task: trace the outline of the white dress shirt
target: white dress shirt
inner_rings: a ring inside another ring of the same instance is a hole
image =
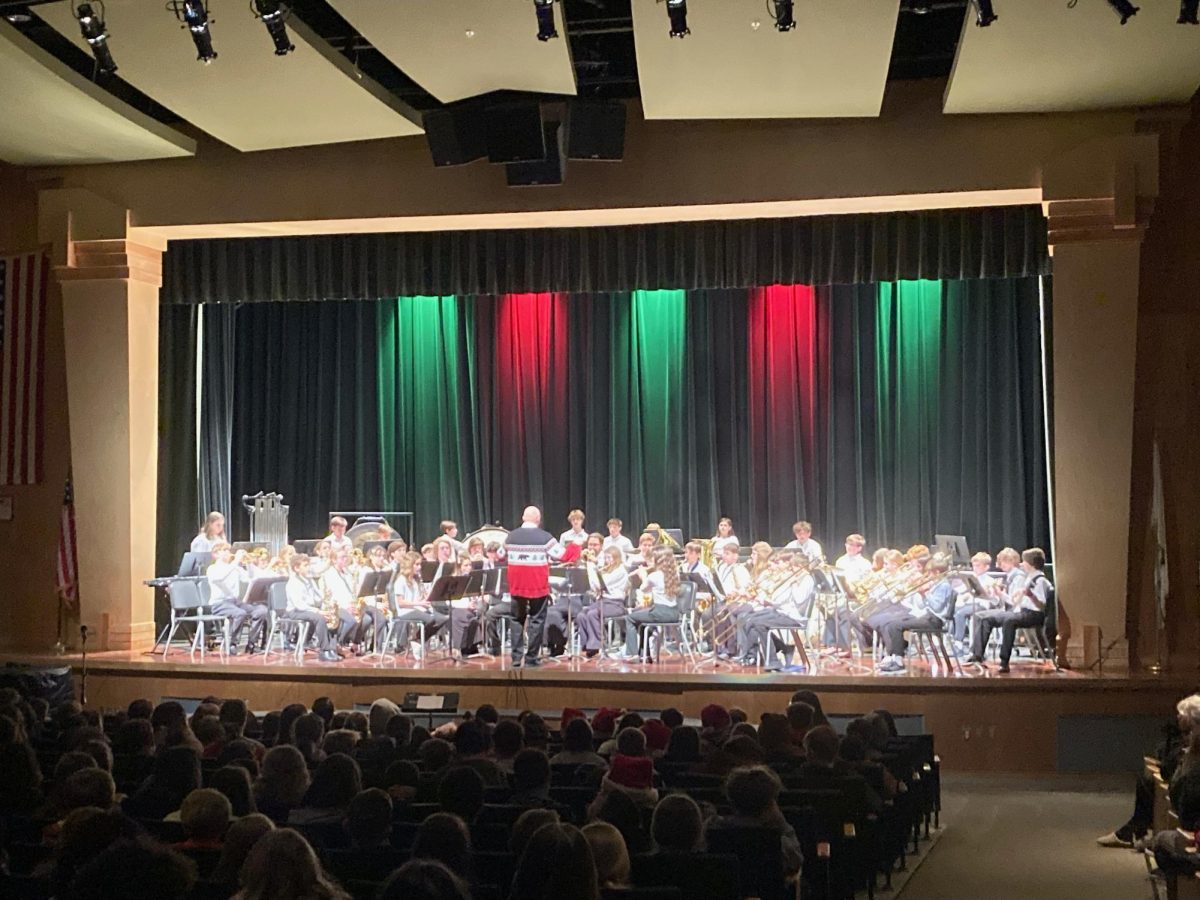
[[[223,537],[213,538],[209,538],[204,532],[200,532],[193,539],[190,545],[190,552],[199,553],[211,553],[216,544],[225,542]]]
[[[796,539],[789,542],[784,548],[798,550],[804,554],[809,561],[824,560],[823,550],[820,544],[811,537],[803,541]]]
[[[835,561],[835,568],[839,571],[851,582],[859,581],[872,571],[871,561],[861,554],[854,556],[844,554]]]
[[[327,569],[321,577],[322,588],[328,590],[339,608],[348,609],[357,602],[356,590],[357,586],[357,580],[350,570],[340,571],[335,566]]]
[[[340,539],[331,533],[323,539],[330,544],[331,556],[341,550],[349,551],[353,549],[353,541],[344,534]]]
[[[321,592],[319,587],[313,580],[293,574],[289,577],[286,585],[287,607],[289,612],[319,610],[321,603]]]
[[[634,551],[634,546],[628,537],[621,535],[613,536],[609,535],[603,539],[602,550],[606,550],[612,546],[617,546],[622,552],[623,556],[630,556]]]
[[[573,544],[585,545],[588,537],[588,532],[582,529],[578,531],[569,528],[560,535],[559,541],[564,547]]]
[[[213,563],[207,570],[207,579],[210,586],[210,602],[214,605],[224,601],[239,602],[243,588],[250,580],[249,573],[240,566],[232,562],[218,562]]]

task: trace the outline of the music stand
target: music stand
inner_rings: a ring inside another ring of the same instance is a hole
[[[934,534],[934,541],[935,549],[949,557],[951,565],[967,565],[970,561],[970,553],[965,536]]]
[[[259,576],[250,581],[242,602],[248,604],[266,604],[268,600],[267,595],[271,584],[287,582],[287,576],[282,575]]]
[[[214,558],[212,552],[198,552],[188,551],[183,554],[175,577],[192,577],[203,576]]]
[[[560,597],[565,592],[567,603],[566,650],[563,658],[567,661],[578,658],[572,650],[572,646],[574,639],[574,624],[571,598],[575,596],[583,597],[592,589],[587,568],[582,566],[577,566],[565,569],[563,573],[567,582],[559,588]],[[551,658],[551,662],[558,664],[564,660]]]
[[[297,554],[312,555],[316,546],[322,539],[304,539],[296,540],[293,544],[293,548]]]
[[[718,655],[717,627],[716,616],[716,603],[719,598],[724,603],[725,590],[716,571],[710,568],[707,578],[703,573],[695,572],[684,573],[682,579],[696,585],[697,591],[703,589],[712,596],[712,604],[713,614],[709,654],[693,665],[693,670],[710,666],[715,669],[721,667],[734,668],[734,664],[730,661],[722,660]]]
[[[231,546],[235,553],[240,550],[249,552],[254,550],[261,549],[271,550],[269,544],[263,541],[234,541]]]
[[[356,594],[356,600],[367,600],[367,608],[371,608],[371,601],[379,597],[387,595],[389,586],[394,573],[389,569],[367,572],[363,577]],[[365,660],[383,656],[379,646],[379,628],[373,626],[372,639],[372,651],[361,658]]]
[[[436,580],[428,599],[431,606],[436,608],[436,604],[443,603],[449,618],[449,650],[446,658],[433,663],[449,662],[457,667],[467,665],[460,648],[458,657],[453,654],[456,645],[452,602],[472,595],[472,589],[476,596],[482,583],[483,572],[473,572],[468,575],[446,575]]]
[[[443,565],[451,565],[453,564],[426,560],[421,563],[420,573],[422,581],[427,584],[431,583],[437,579],[440,570]]]

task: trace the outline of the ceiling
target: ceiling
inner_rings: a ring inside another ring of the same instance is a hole
[[[106,14],[111,50],[124,80],[191,123],[237,149],[249,151],[421,134],[417,115],[359,71],[296,18],[289,24],[295,51],[284,57],[275,56],[265,27],[250,13],[245,0],[208,0],[213,46],[219,56],[210,64],[199,63],[188,31],[165,8],[145,0],[106,0]],[[87,50],[70,2],[55,2],[37,7],[37,14],[63,36]]]
[[[726,0],[689,3],[688,25],[692,33],[684,39],[671,38],[663,4],[655,0],[633,0],[633,26],[643,109],[646,119],[685,119],[847,117],[877,116],[882,103],[900,0],[838,0],[834,2],[796,2],[794,31],[778,32],[763,0]]]
[[[539,41],[532,25],[531,0],[328,0],[331,4],[372,46],[443,104],[495,91],[509,90],[573,96],[576,90],[569,43],[565,40]],[[560,35],[565,31],[561,5],[553,7]]]
[[[1043,0],[995,0],[999,20],[988,28],[975,28],[970,18],[965,24],[945,98],[945,113],[994,113],[1081,110],[1187,102],[1200,84],[1200,27],[1176,25],[1177,4],[1143,2],[1141,11],[1124,25],[1100,0],[1081,0],[1076,6]]]
[[[201,131],[243,152],[421,134],[421,113],[477,96],[485,117],[490,103],[521,97],[639,100],[649,119],[756,119],[878,115],[889,81],[946,78],[945,111],[953,113],[1037,112],[1177,103],[1188,99],[1200,83],[1200,28],[1176,26],[1176,4],[1148,4],[1124,27],[1104,0],[994,0],[998,22],[978,29],[970,0],[795,0],[796,30],[777,33],[768,0],[689,0],[689,37],[670,39],[665,3],[657,0],[559,0],[554,4],[560,39],[538,42],[533,0],[290,0],[288,26],[296,52],[277,58],[262,23],[253,18],[246,0],[208,0],[217,59],[210,66],[199,63],[188,34],[161,1],[107,0],[106,19],[118,73],[99,76],[67,0],[0,0],[0,14],[18,24],[3,33],[22,50],[0,61],[0,111],[14,110],[0,139],[0,158],[12,162],[111,161],[190,152],[184,133]],[[27,128],[29,96],[45,96],[38,105],[49,125]]]
[[[137,160],[193,155],[195,141],[125,104],[71,70],[46,51],[27,40],[7,22],[0,20],[0,122],[0,158],[19,165],[89,163],[114,159]]]

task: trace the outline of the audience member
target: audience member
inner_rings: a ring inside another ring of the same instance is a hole
[[[336,754],[351,756],[356,752],[356,748],[361,738],[360,732],[349,728],[336,728],[326,733],[322,741],[321,749],[324,757]]]
[[[201,772],[199,752],[190,746],[179,745],[167,747],[159,751],[152,774],[135,793],[124,801],[123,806],[126,813],[137,818],[160,819],[180,808],[185,797],[201,786]]]
[[[508,849],[516,858],[520,857],[533,834],[544,825],[560,822],[560,815],[556,810],[535,808],[524,811],[520,814],[511,829],[509,834]]]
[[[596,865],[590,846],[579,829],[567,824],[548,824],[539,829],[530,839],[518,863],[509,900],[599,900],[600,893]]]
[[[144,837],[116,841],[79,870],[63,900],[143,900],[147,895],[147,886],[152,885],[154,900],[186,900],[198,877],[195,863],[173,850]]]
[[[786,714],[792,743],[797,747],[802,747],[804,738],[809,728],[813,727],[815,715],[815,710],[805,702],[793,702],[787,707]]]
[[[660,720],[669,728],[673,730],[683,725],[685,720],[683,715],[679,710],[672,707],[663,710],[660,715]]]
[[[326,876],[316,855],[309,843],[296,831],[290,828],[279,828],[262,835],[252,846],[240,871],[241,890],[234,896],[234,900],[348,900],[350,896]]]
[[[563,749],[550,758],[550,765],[579,765],[605,767],[607,763],[604,758],[595,753],[593,749],[593,734],[591,725],[583,718],[573,718],[568,723],[562,733]]]
[[[606,822],[592,822],[581,830],[591,850],[595,863],[599,885],[603,889],[628,887],[630,882],[631,867],[629,855],[622,835],[614,826]]]
[[[505,774],[488,755],[491,747],[491,739],[487,725],[479,720],[473,719],[461,723],[455,732],[453,738],[456,766],[467,766],[479,773],[486,786],[498,787],[506,785]]]
[[[391,799],[385,791],[377,788],[370,788],[359,793],[351,802],[347,809],[345,819],[345,828],[355,849],[372,849],[389,846],[392,825],[393,807]]]
[[[459,816],[445,812],[431,814],[419,825],[412,849],[412,858],[433,859],[445,864],[450,870],[465,876],[469,873],[471,861],[471,846],[470,835],[467,825]]]
[[[440,738],[429,737],[418,745],[418,756],[423,770],[427,772],[435,772],[445,770],[454,758],[454,748],[450,743]]]
[[[717,819],[722,826],[742,826],[767,827],[779,833],[784,870],[786,874],[794,874],[799,871],[802,861],[799,841],[794,830],[785,818],[778,804],[778,797],[782,789],[782,783],[776,774],[763,765],[734,770],[725,781],[725,793],[733,809],[733,815]]]
[[[263,836],[274,829],[274,825],[270,819],[263,814],[253,813],[232,822],[226,832],[221,849],[221,856],[209,877],[210,881],[218,885],[236,887],[242,865],[254,844]]]
[[[338,752],[327,757],[317,768],[300,807],[292,810],[287,820],[289,825],[309,825],[324,822],[339,822],[344,818],[350,803],[362,790],[361,772],[357,763],[352,757]]]
[[[810,706],[813,710],[812,724],[815,726],[820,725],[828,725],[830,724],[823,711],[820,699],[816,693],[810,690],[803,689],[794,692],[789,703],[804,703]]]
[[[209,776],[208,786],[224,795],[230,801],[233,817],[240,817],[254,813],[257,809],[252,790],[252,779],[249,770],[239,764],[220,767]]]
[[[512,720],[502,720],[492,729],[493,760],[499,769],[506,774],[512,775],[514,758],[524,747],[524,730],[521,724]]]
[[[476,769],[466,766],[456,765],[446,771],[438,785],[438,802],[443,810],[457,815],[468,823],[473,823],[484,803],[485,784],[482,777]]]
[[[259,810],[277,823],[286,822],[292,810],[300,807],[310,785],[309,771],[300,752],[293,746],[275,746],[264,755],[262,771],[254,783],[253,790],[256,805]]]
[[[599,792],[593,803],[595,807],[602,804],[609,793],[616,791],[623,792],[640,807],[651,808],[658,802],[658,792],[654,785],[654,771],[653,762],[646,754],[646,739],[642,731],[635,725],[622,729],[615,740],[616,750],[609,769],[602,779]]]
[[[415,800],[420,782],[420,771],[415,764],[407,760],[396,760],[389,765],[385,771],[382,786],[394,803],[407,803]]]
[[[706,749],[710,751],[723,745],[730,735],[732,724],[728,711],[718,704],[709,704],[700,711],[702,743]]]
[[[655,808],[651,822],[651,837],[656,851],[691,853],[701,849],[703,842],[704,823],[700,807],[693,798],[685,794],[672,794],[663,798]]]
[[[311,711],[322,719],[327,729],[335,712],[335,707],[332,701],[329,697],[323,696],[315,699],[312,704]]]
[[[0,747],[0,771],[5,775],[0,780],[0,815],[22,815],[31,813],[42,805],[44,798],[41,789],[43,778],[36,754],[30,746],[24,743],[10,743]]]
[[[643,824],[642,809],[623,790],[609,793],[599,804],[593,803],[589,810],[589,821],[605,821],[615,826],[623,835],[628,851],[632,854],[649,852],[651,845],[649,835]]]
[[[294,722],[309,711],[302,704],[295,703],[284,706],[280,713],[277,744],[292,744]],[[330,725],[327,730],[334,726]]]
[[[412,859],[397,870],[384,884],[378,896],[378,900],[471,900],[471,893],[466,883],[443,864],[431,859]]]
[[[314,767],[324,760],[325,754],[322,748],[322,742],[325,736],[325,723],[323,719],[314,713],[307,713],[293,720],[289,743],[296,747],[304,757],[306,762],[310,767]]]
[[[701,762],[702,744],[699,730],[694,727],[685,725],[675,728],[672,732],[666,751],[662,757],[662,761],[673,765],[694,764]]]
[[[184,800],[179,813],[179,820],[183,827],[186,840],[177,846],[181,849],[220,849],[232,816],[232,808],[229,800],[224,794],[210,788],[201,788],[190,793]]]

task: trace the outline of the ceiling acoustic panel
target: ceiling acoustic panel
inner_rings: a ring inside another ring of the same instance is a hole
[[[652,0],[632,0],[634,34],[644,113],[647,119],[732,119],[878,116],[882,102],[900,0],[798,0],[794,7],[796,29],[782,33],[775,30],[768,0],[688,0],[688,37],[670,38],[666,4]]]
[[[188,137],[140,113],[81,76],[24,37],[8,23],[0,20],[0,141],[0,159],[16,165],[45,165],[102,163],[188,156],[195,152],[195,143]]]
[[[162,3],[149,0],[106,0],[106,18],[112,52],[122,77],[145,94],[219,140],[244,151],[325,144],[420,134],[419,117],[368,77],[364,76],[294,16],[287,23],[296,50],[285,56],[276,56],[265,26],[254,17],[246,0],[208,0],[212,42],[218,57],[210,64],[199,63],[190,34]],[[39,5],[36,13],[63,35],[87,49],[68,2]]]
[[[954,66],[945,96],[944,109],[946,113],[989,113],[1074,111],[1187,102],[1200,84],[1200,29],[1176,25],[1179,3],[1141,2],[1141,11],[1123,26],[1112,8],[1102,0],[1081,0],[1072,9],[1067,3],[1042,0],[996,0],[997,22],[986,28],[976,28],[974,14],[966,16]]]
[[[532,0],[330,0],[330,4],[387,58],[441,102],[448,103],[498,90],[514,90],[574,96],[577,89],[560,3],[553,4],[559,38],[546,41],[537,40],[537,21]]]

